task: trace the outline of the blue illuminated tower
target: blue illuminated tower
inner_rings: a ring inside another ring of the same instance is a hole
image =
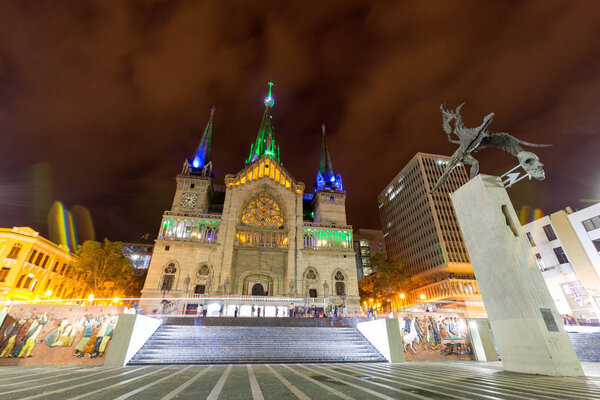
[[[314,194],[312,202],[312,208],[314,212],[314,222],[323,224],[342,225],[346,225],[346,216],[345,203],[346,193],[343,187],[342,179],[340,174],[335,174],[333,168],[331,158],[326,140],[326,128],[324,124],[322,126],[322,141],[319,170],[317,174],[316,181],[313,186]]]
[[[213,123],[214,107],[211,107],[210,116],[204,131],[199,145],[192,160],[188,160],[190,170],[189,173],[195,175],[211,176],[212,170],[212,164],[210,159],[211,151],[212,129]]]
[[[213,193],[213,182],[211,154],[211,148],[213,121],[215,107],[210,110],[210,116],[197,149],[193,157],[185,160],[181,173],[176,177],[177,187],[173,202],[172,211],[177,212],[196,212],[203,213],[207,212]]]
[[[340,174],[335,175],[333,168],[331,159],[326,140],[326,127],[324,123],[322,126],[322,145],[321,150],[319,171],[316,178],[316,181],[313,187],[315,191],[321,189],[343,191],[343,186],[342,179]]]

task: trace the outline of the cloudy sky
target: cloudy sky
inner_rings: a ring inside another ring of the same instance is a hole
[[[517,209],[525,204],[551,212],[569,205],[579,209],[591,204],[581,199],[600,199],[600,3],[596,1],[451,1],[354,2],[350,1],[245,2],[107,1],[24,2],[16,0],[0,2],[0,226],[33,226],[45,234],[44,215],[50,201],[61,200],[68,208],[81,204],[91,210],[98,237],[131,241],[146,232],[156,235],[163,210],[170,208],[175,181],[184,159],[193,155],[212,105],[216,106],[212,155],[217,182],[241,169],[258,128],[268,81],[275,82],[274,126],[286,169],[310,188],[318,168],[321,124],[326,122],[334,170],[342,174],[347,191],[348,221],[357,228],[379,228],[376,196],[417,151],[451,155],[454,150],[441,129],[439,105],[466,103],[462,113],[467,126],[479,125],[484,114],[497,113],[490,130],[507,132],[529,142],[552,143],[553,147],[536,151],[546,166],[545,182],[522,182],[508,190]],[[482,173],[500,174],[517,164],[510,155],[494,150],[478,152]]]

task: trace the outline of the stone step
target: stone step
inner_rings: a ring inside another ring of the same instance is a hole
[[[219,326],[163,325],[152,336],[128,364],[173,364],[266,362],[270,363],[281,362],[349,362],[386,361],[355,328],[264,326]]]

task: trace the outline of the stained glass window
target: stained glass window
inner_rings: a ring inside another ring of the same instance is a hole
[[[206,276],[210,274],[210,270],[208,266],[209,265],[202,265],[199,269],[197,275],[200,276]]]
[[[314,270],[313,269],[309,269],[306,274],[306,279],[311,280],[315,280],[316,278],[316,274]]]
[[[242,222],[249,225],[260,227],[278,227],[283,225],[283,219],[280,206],[270,194],[266,192],[261,192],[257,197],[250,201],[242,213]]]

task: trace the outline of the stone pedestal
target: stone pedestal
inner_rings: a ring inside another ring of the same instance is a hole
[[[499,353],[506,371],[561,376],[584,376],[581,366],[539,269],[529,243],[520,226],[519,221],[505,189],[497,176],[479,175],[454,192],[451,197],[485,306]]]
[[[380,319],[363,322],[357,324],[357,328],[374,347],[391,363],[398,363],[405,362],[404,354],[402,344],[402,337],[400,331],[398,320],[394,318],[382,318]]]

